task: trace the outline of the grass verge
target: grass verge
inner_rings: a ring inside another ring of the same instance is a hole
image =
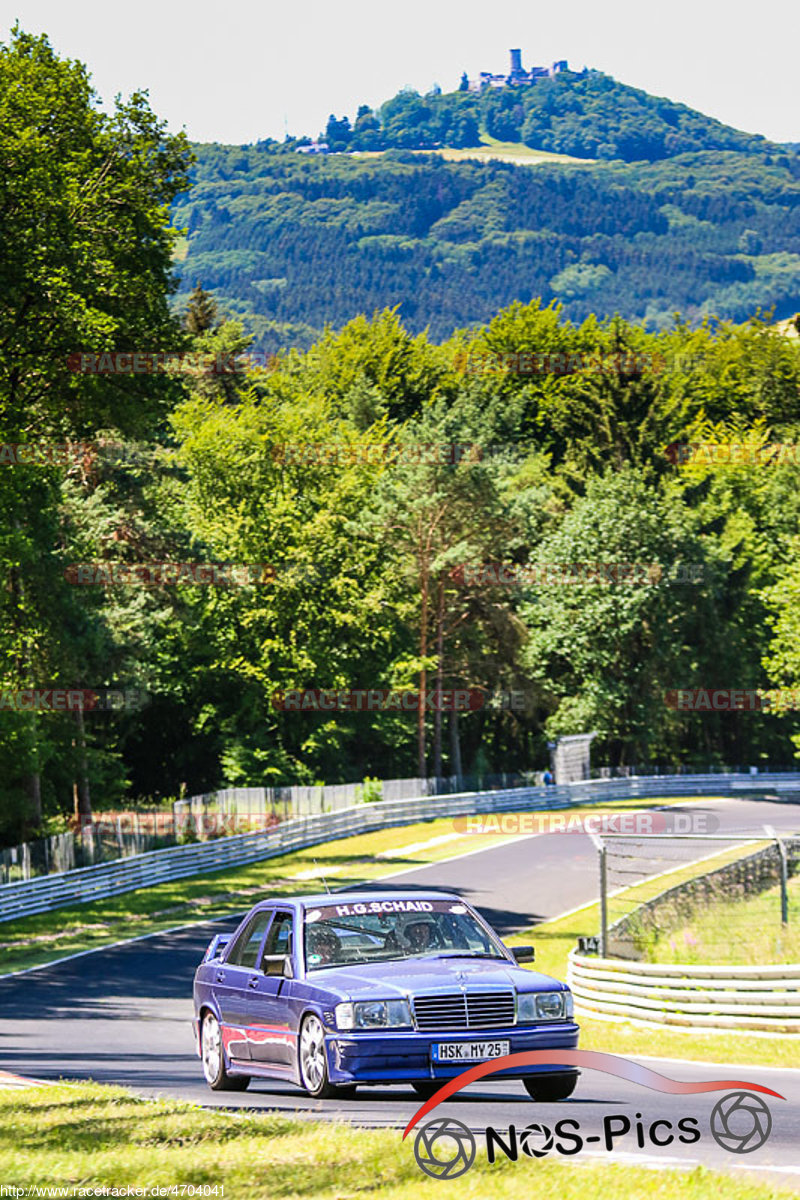
[[[797,1067],[800,1063],[800,1038],[790,1035],[764,1038],[733,1031],[729,1034],[684,1030],[671,1026],[663,1028],[638,1025],[631,1021],[604,1021],[580,1016],[581,1048],[601,1050],[627,1056],[647,1055],[701,1062],[738,1063],[778,1067]],[[561,918],[543,923],[504,940],[510,945],[534,942],[536,949],[536,969],[562,979],[566,978],[568,956],[579,936],[597,935],[600,919],[599,904],[595,903]],[[751,851],[740,846],[723,851],[710,862],[684,867],[663,877],[646,881],[629,889],[615,898],[615,916],[620,915],[669,887]]]
[[[648,956],[651,962],[760,965],[765,964],[795,964],[800,962],[800,875],[788,880],[789,920],[786,926],[781,925],[780,886],[769,888],[757,895],[727,902],[721,901],[696,912],[690,921],[668,934],[664,934],[649,947]]]
[[[644,1195],[670,1200],[780,1200],[795,1194],[757,1178],[751,1182],[706,1169],[653,1171],[629,1166],[569,1164],[552,1160],[500,1161],[489,1167],[480,1147],[473,1168],[463,1177],[443,1184],[424,1176],[414,1160],[412,1137],[403,1143],[399,1131],[363,1131],[339,1123],[316,1123],[267,1114],[232,1116],[203,1110],[182,1102],[140,1100],[124,1089],[93,1085],[58,1085],[0,1094],[0,1183],[20,1187],[60,1187],[79,1197],[80,1188],[218,1186],[225,1200],[268,1198],[339,1200],[380,1195],[385,1200],[417,1200],[421,1196],[440,1196],[443,1185],[452,1200],[527,1200],[533,1193],[558,1196],[560,1200],[635,1200]]]

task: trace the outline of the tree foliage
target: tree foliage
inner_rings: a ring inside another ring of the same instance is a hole
[[[102,116],[82,66],[57,59],[46,40],[18,33],[0,55],[0,140],[6,164],[0,199],[10,233],[0,292],[2,439],[0,450],[0,755],[0,837],[11,842],[79,809],[226,785],[534,769],[545,765],[549,737],[594,729],[596,757],[613,764],[781,763],[800,745],[797,710],[691,713],[666,702],[678,688],[757,690],[798,686],[800,342],[758,315],[742,323],[702,319],[695,297],[786,274],[797,236],[797,188],[790,169],[731,150],[729,186],[702,155],[650,166],[543,174],[395,154],[382,164],[312,162],[273,146],[204,149],[191,193],[171,214],[191,231],[187,276],[198,281],[189,303],[170,310],[171,205],[189,170],[186,142],[168,136],[140,96]],[[286,710],[280,695],[355,690],[469,691],[483,701],[462,712]],[[674,295],[694,294],[691,312],[648,324],[603,312],[597,298],[634,279],[643,300],[674,267]],[[53,688],[138,690],[148,702],[116,712],[42,712],[14,707],[14,695]],[[73,353],[186,350],[195,364],[142,374],[75,372]],[[130,579],[119,572],[156,563],[202,565],[206,582]],[[403,95],[397,112],[441,118],[447,97]],[[586,578],[586,570],[632,566],[645,578]],[[104,569],[105,585],[76,587],[81,563]],[[381,137],[374,114],[360,109],[352,133]],[[245,355],[270,343],[282,352],[246,367]],[[547,280],[559,277],[573,297],[561,305]],[[770,260],[773,276],[758,275],[752,258]],[[253,331],[256,296],[268,315]],[[460,92],[462,117],[477,99]],[[62,456],[34,452],[59,443]]]

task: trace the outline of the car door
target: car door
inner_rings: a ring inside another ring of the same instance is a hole
[[[223,1043],[230,1057],[237,1061],[248,1061],[250,1057],[247,1029],[249,1023],[248,982],[254,966],[260,957],[262,944],[272,916],[272,909],[257,910],[234,940],[224,960],[216,966],[212,983],[213,991],[220,1012]]]
[[[250,1019],[248,1037],[252,1060],[264,1066],[286,1070],[291,1069],[295,1057],[296,1035],[289,1025],[289,997],[291,980],[283,974],[285,956],[293,956],[295,942],[294,915],[291,910],[277,908],[267,934],[259,964],[261,969],[252,972],[248,980],[248,995]]]

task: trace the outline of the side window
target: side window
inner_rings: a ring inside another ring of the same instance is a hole
[[[259,911],[252,919],[237,938],[226,959],[227,964],[251,968],[255,967],[260,945],[271,916],[271,911]]]
[[[265,944],[264,955],[287,955],[292,953],[293,913],[282,911],[276,913]]]

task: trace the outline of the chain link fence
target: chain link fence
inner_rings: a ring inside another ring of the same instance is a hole
[[[715,964],[800,962],[800,835],[780,836],[766,826],[763,838],[712,834],[596,835],[600,884],[600,933],[595,948],[603,956],[658,963]]]

